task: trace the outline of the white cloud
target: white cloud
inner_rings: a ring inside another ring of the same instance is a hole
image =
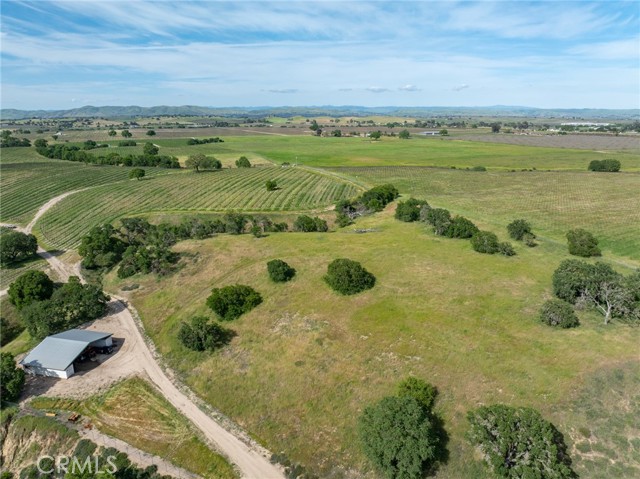
[[[415,85],[411,84],[407,84],[398,88],[401,91],[412,92],[416,92],[421,90]]]
[[[387,88],[376,86],[371,86],[366,88],[367,91],[375,93],[381,93],[391,91]]]
[[[454,30],[472,32],[488,32],[500,37],[513,38],[534,38],[561,39],[574,37],[587,33],[592,34],[605,29],[618,22],[621,16],[616,13],[605,15],[596,10],[596,5],[578,2],[573,3],[567,2],[539,2],[535,3],[515,2],[483,2],[472,4],[462,4],[451,10],[451,14],[444,26]]]
[[[462,85],[454,86],[452,90],[457,92],[465,89],[469,88],[469,85],[465,84],[460,84]]]

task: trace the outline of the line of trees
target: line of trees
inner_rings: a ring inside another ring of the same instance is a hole
[[[45,139],[35,148],[39,154],[48,158],[102,165],[132,166],[139,167],[144,166],[151,167],[174,168],[180,168],[180,163],[176,157],[164,155],[158,155],[159,151],[157,147],[148,141],[145,145],[144,154],[140,155],[131,154],[123,156],[118,153],[114,152],[103,155],[95,155],[91,154],[77,146],[64,144],[48,145]]]
[[[422,221],[432,226],[433,232],[437,235],[451,238],[470,239],[472,247],[477,252],[488,254],[498,253],[507,256],[512,256],[517,253],[509,242],[499,242],[498,238],[493,232],[482,231],[470,220],[461,216],[452,217],[448,210],[440,208],[432,208],[427,201],[413,198],[407,200],[399,202],[396,209],[395,218],[401,221],[408,222]],[[525,220],[514,222],[518,225],[517,232],[514,224],[510,225],[511,229],[509,231],[512,236],[523,238],[525,233],[530,234],[530,225],[519,223]]]
[[[187,140],[187,145],[197,145],[213,143],[219,143],[224,142],[224,140],[218,137],[211,137],[213,138],[209,138],[201,139],[191,138]]]
[[[0,136],[0,148],[13,147],[30,147],[31,143],[29,139],[25,138],[19,138],[12,136],[12,132],[9,130],[3,130]]]

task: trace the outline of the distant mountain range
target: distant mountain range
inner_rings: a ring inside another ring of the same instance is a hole
[[[364,116],[381,115],[417,118],[436,117],[517,117],[524,118],[593,120],[597,119],[616,120],[640,120],[640,109],[546,109],[516,106],[462,107],[399,107],[395,106],[381,107],[339,106],[283,107],[239,107],[223,108],[186,105],[184,106],[157,106],[151,107],[129,106],[84,106],[80,108],[65,110],[27,110],[5,109],[0,110],[0,119],[4,121],[34,118],[124,118],[170,116],[204,116],[254,118],[273,116],[287,117],[298,116],[310,117],[319,116]]]

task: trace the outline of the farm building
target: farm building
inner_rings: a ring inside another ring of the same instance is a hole
[[[64,378],[68,378],[75,373],[74,363],[89,347],[112,347],[112,333],[73,329],[47,337],[30,352],[20,363],[28,374]]]

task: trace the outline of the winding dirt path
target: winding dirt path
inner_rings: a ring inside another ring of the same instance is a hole
[[[167,400],[196,426],[210,443],[238,468],[242,477],[246,479],[284,479],[284,475],[280,468],[272,464],[269,459],[271,454],[254,441],[235,424],[213,411],[185,386],[177,382],[169,370],[170,378],[158,362],[160,358],[150,340],[145,340],[142,324],[136,311],[127,304],[125,300],[112,295],[114,299],[110,305],[111,313],[107,316],[93,322],[88,329],[99,329],[114,333],[114,338],[124,338],[123,346],[118,352],[104,361],[104,366],[100,365],[92,371],[74,376],[67,380],[57,380],[52,384],[47,385],[47,394],[57,394],[67,395],[75,389],[95,392],[101,385],[105,387],[119,378],[142,372],[147,375],[150,380],[162,393]],[[64,281],[71,275],[77,275],[84,281],[76,265],[68,265],[40,247],[37,253],[45,259]],[[19,231],[30,233],[36,222],[44,213],[69,195],[84,190],[77,190],[57,196],[49,201],[39,209],[34,218],[25,228],[15,228]]]

